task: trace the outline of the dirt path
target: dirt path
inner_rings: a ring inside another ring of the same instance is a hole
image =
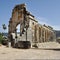
[[[40,48],[38,49],[21,49],[9,48],[4,46],[0,46],[0,60],[17,60],[28,59],[32,59],[30,60],[35,59],[60,59],[60,50],[45,50]]]

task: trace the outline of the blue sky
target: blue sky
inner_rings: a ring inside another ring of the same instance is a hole
[[[60,0],[0,0],[0,32],[1,32],[5,31],[2,29],[2,24],[6,24],[6,26],[8,26],[10,17],[11,17],[12,12],[12,8],[13,9],[15,5],[23,3],[26,3],[27,9],[28,11],[32,13],[39,22],[40,24],[44,24],[52,26],[55,30],[60,30]],[[8,31],[7,29],[6,32]]]

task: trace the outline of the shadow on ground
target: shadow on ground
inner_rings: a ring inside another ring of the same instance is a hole
[[[60,51],[59,47],[58,49],[51,48],[53,49],[48,48],[50,49],[41,49],[44,50],[49,50]]]
[[[32,48],[30,49],[41,50],[49,50],[60,51],[60,48]]]

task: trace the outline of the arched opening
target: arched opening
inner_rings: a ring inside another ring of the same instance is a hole
[[[16,28],[18,30],[16,31],[18,35],[19,33],[20,35],[20,24],[18,24]]]

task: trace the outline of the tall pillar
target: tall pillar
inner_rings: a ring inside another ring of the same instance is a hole
[[[39,42],[39,25],[37,25],[37,30],[36,34],[37,38],[37,42]]]
[[[48,31],[46,29],[46,43],[47,41],[48,37],[47,33],[48,35]]]
[[[41,43],[42,41],[42,26],[41,28]]]
[[[44,30],[44,43],[45,41],[45,28]]]
[[[47,29],[45,32],[45,41],[47,41]]]
[[[39,27],[39,44],[41,41],[41,27]]]

